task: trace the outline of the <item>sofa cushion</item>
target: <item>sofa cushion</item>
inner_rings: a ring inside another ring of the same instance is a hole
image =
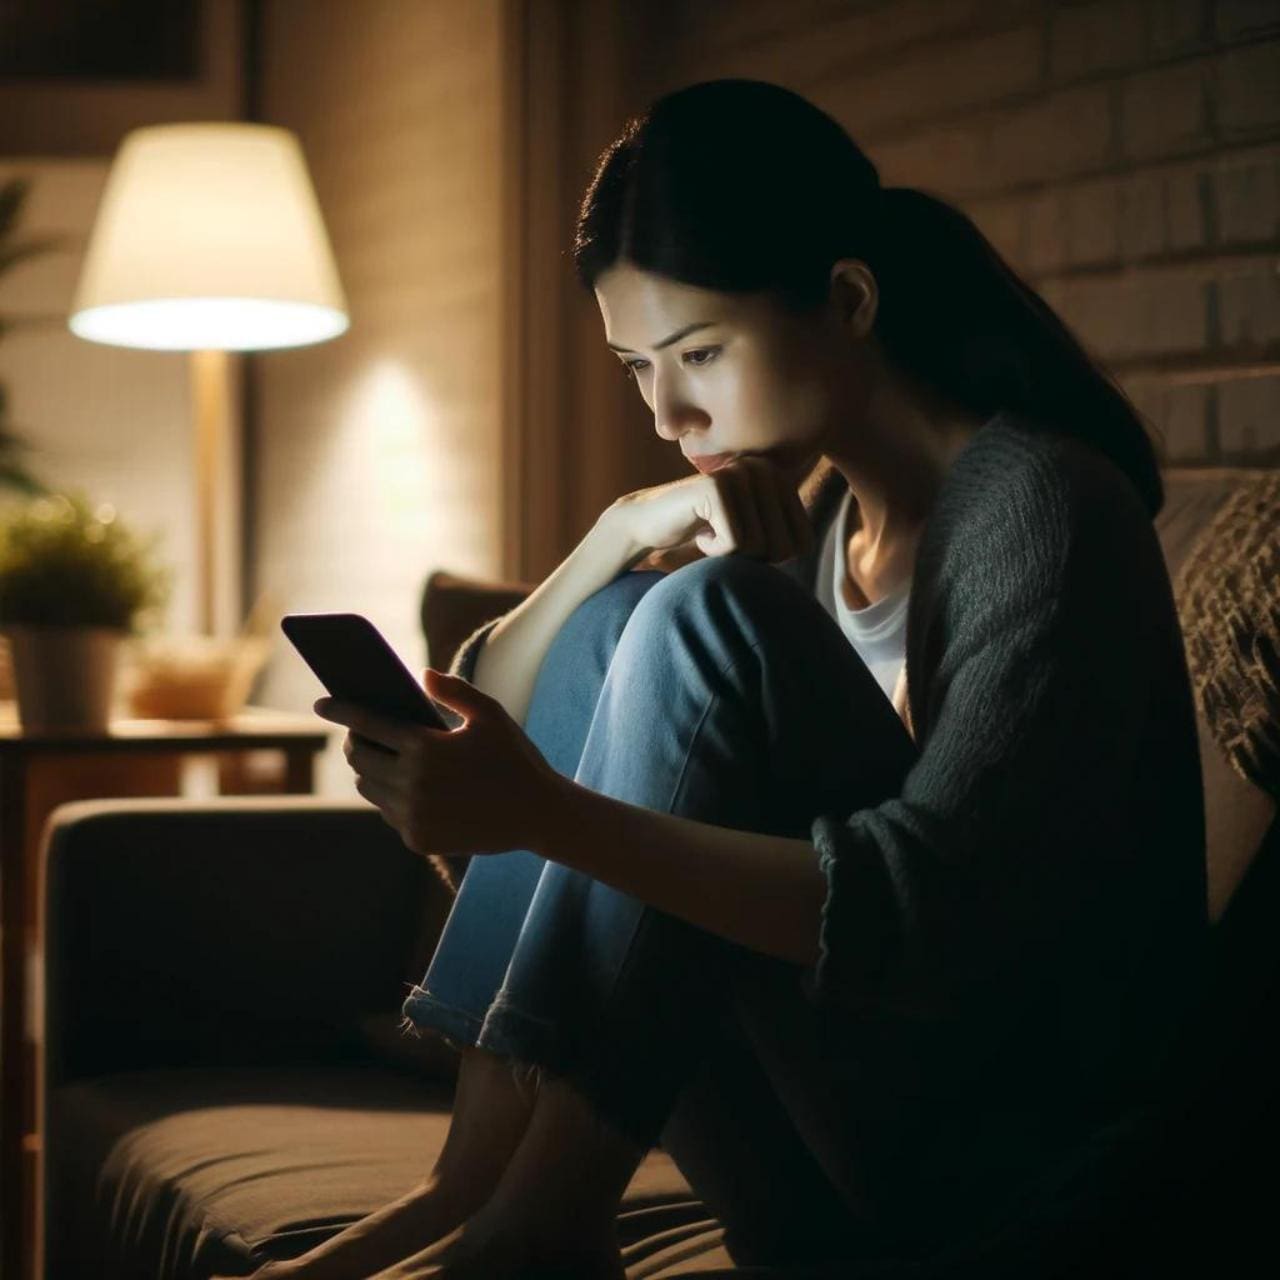
[[[1186,649],[1197,704],[1220,747],[1226,752],[1236,772],[1274,798],[1280,798],[1280,472],[1264,472],[1239,486],[1198,540],[1180,570],[1175,589],[1183,606]]]
[[[430,1168],[448,1130],[451,1095],[445,1088],[405,1073],[379,1069],[200,1069],[124,1074],[63,1086],[50,1102],[60,1164],[51,1170],[49,1274],[63,1280],[79,1276],[194,1280],[217,1273],[246,1274],[266,1259],[293,1257],[401,1194]],[[732,1265],[720,1246],[721,1230],[665,1153],[655,1147],[642,1162],[626,1193],[617,1227],[630,1274],[656,1277],[681,1273],[683,1263],[696,1258],[700,1268]]]
[[[1220,920],[1234,891],[1242,879],[1277,811],[1273,798],[1234,769],[1206,719],[1203,706],[1197,698],[1197,721],[1205,800],[1206,850],[1210,921]],[[1174,583],[1185,583],[1184,569],[1197,568],[1196,580],[1201,582],[1214,563],[1228,561],[1234,548],[1221,543],[1222,532],[1215,524],[1218,516],[1239,493],[1270,474],[1247,469],[1211,468],[1168,472],[1165,477],[1166,503],[1155,523],[1169,572]],[[1202,631],[1197,593],[1184,591],[1179,596],[1179,611],[1185,635]]]
[[[427,577],[421,600],[420,615],[430,665],[439,670],[447,670],[462,642],[484,623],[509,611],[526,598],[537,584],[511,581],[501,582],[464,576],[437,569]]]

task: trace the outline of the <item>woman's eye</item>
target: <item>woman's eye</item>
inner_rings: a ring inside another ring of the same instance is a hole
[[[698,349],[685,353],[685,359],[694,367],[704,367],[712,361],[719,352],[719,347]],[[648,366],[648,362],[642,359],[633,361],[623,361],[627,377],[636,379],[638,371]]]
[[[691,363],[696,367],[701,367],[711,362],[718,353],[719,348],[706,348],[704,349],[699,349],[686,353],[686,358],[691,359]],[[692,360],[691,358],[697,356],[706,356],[707,359]]]

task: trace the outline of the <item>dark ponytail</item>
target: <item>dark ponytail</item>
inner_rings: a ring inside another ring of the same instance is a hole
[[[1031,424],[1080,438],[1107,455],[1130,479],[1153,517],[1164,500],[1156,454],[1142,419],[1109,374],[1097,364],[1043,299],[1015,273],[963,211],[913,188],[882,188],[876,168],[838,122],[798,94],[764,81],[724,79],[695,84],[662,97],[629,124],[603,154],[581,204],[573,247],[577,279],[590,292],[603,272],[621,261],[673,280],[725,293],[767,292],[796,314],[815,312],[828,301],[830,267],[840,257],[864,260],[878,281],[880,298],[875,332],[889,359],[910,377],[959,406],[985,418],[1003,409]]]

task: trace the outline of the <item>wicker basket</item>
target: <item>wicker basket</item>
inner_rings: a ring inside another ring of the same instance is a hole
[[[273,641],[263,637],[218,638],[199,636],[134,637],[126,646],[123,682],[125,703],[131,716],[150,719],[217,720],[232,717],[246,705],[254,680],[269,657]]]

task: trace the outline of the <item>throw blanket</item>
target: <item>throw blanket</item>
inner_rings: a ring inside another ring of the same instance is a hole
[[[1245,779],[1280,800],[1280,475],[1265,473],[1242,484],[1202,534],[1181,569],[1175,586],[1194,694],[1205,723],[1237,772]]]

